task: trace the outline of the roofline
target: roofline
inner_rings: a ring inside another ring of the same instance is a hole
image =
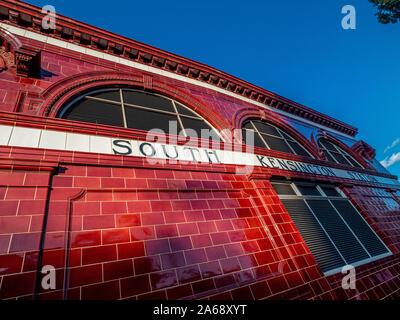
[[[206,65],[180,56],[142,43],[61,15],[57,13],[56,30],[44,30],[40,27],[43,16],[41,8],[22,1],[12,0],[0,0],[0,21],[7,20],[10,24],[48,36],[70,42],[80,46],[93,49],[161,69],[204,82],[216,87],[226,90],[265,105],[269,108],[275,109],[329,128],[353,137],[357,134],[358,129],[324,114],[290,100],[219,70]]]

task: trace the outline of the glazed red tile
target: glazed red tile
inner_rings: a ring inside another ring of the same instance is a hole
[[[184,256],[182,252],[174,252],[176,253],[165,254],[161,255],[162,267],[164,270],[169,269],[180,267],[184,266],[186,264]]]
[[[13,200],[30,199],[34,199],[36,191],[36,189],[34,188],[18,188],[8,187],[6,195],[5,200]]]
[[[8,217],[0,217],[0,233],[4,234],[9,233],[18,233],[27,232],[28,230],[30,221],[30,217],[26,216],[11,217],[7,216]]]
[[[6,255],[0,255],[0,264],[1,266],[0,271],[0,275],[3,275],[17,273],[21,271],[23,262],[24,256],[23,254],[10,254]]]
[[[156,225],[163,224],[165,223],[164,219],[164,215],[161,213],[146,213],[141,215],[141,219],[142,223],[143,226],[152,225]]]
[[[171,224],[173,225],[166,225],[156,226],[156,232],[157,238],[161,238],[174,237],[178,236],[178,232],[177,228],[175,224]],[[178,227],[179,229],[179,224]]]
[[[244,288],[240,288],[233,290],[232,291],[232,296],[234,300],[254,300],[254,298],[249,287],[242,287]]]
[[[113,282],[108,282],[92,285],[86,286],[82,288],[82,299],[85,300],[111,300],[120,299],[120,292],[119,285],[118,281],[111,281]]]
[[[143,242],[135,242],[131,243],[127,243],[117,244],[118,259],[125,259],[129,258],[140,257],[145,255],[145,251]]]
[[[207,261],[207,257],[204,249],[195,249],[191,250],[188,250],[184,252],[187,264],[189,265],[192,264],[205,262]]]
[[[31,294],[33,290],[34,286],[35,276],[35,272],[31,272],[27,273],[23,273],[15,274],[3,277],[2,286],[0,293],[0,299],[4,299],[14,297]]]
[[[168,212],[164,213],[165,221],[167,224],[176,223],[181,223],[186,221],[185,215],[183,211],[171,211],[173,212]]]
[[[191,238],[193,245],[194,248],[198,248],[211,246],[212,244],[211,238],[209,234],[204,234],[200,235],[192,235]]]
[[[140,294],[149,292],[151,290],[150,283],[149,275],[140,275],[142,276],[138,276],[126,278],[120,280],[121,286],[121,297],[124,298],[134,296]]]
[[[166,290],[168,299],[171,300],[176,300],[184,298],[191,298],[193,294],[193,292],[192,288],[190,284],[185,284],[187,285],[183,285],[172,288],[170,288]]]
[[[106,246],[102,246],[87,248],[83,248],[82,251],[82,262],[84,265],[87,264],[92,264],[102,262],[115,260],[117,259],[116,246],[114,245],[110,245]]]
[[[229,233],[223,232],[219,232],[221,233],[214,233],[210,234],[212,241],[214,245],[218,245],[223,244],[231,242],[230,241],[228,234]]]
[[[33,250],[37,250],[39,249],[40,239],[41,234],[39,233],[24,233],[22,234],[13,234],[11,239],[11,243],[10,247],[9,252],[28,251]]]
[[[153,212],[166,211],[171,211],[172,209],[171,202],[169,201],[151,201],[150,205]]]
[[[245,269],[253,267],[258,266],[258,264],[254,255],[250,254],[251,255],[247,255],[239,256],[238,259],[243,270],[244,269]]]
[[[71,246],[72,248],[81,247],[93,246],[100,245],[101,243],[101,231],[99,230],[97,231],[90,231],[76,232],[72,232],[71,239]]]
[[[154,226],[149,226],[147,227],[136,227],[130,228],[130,233],[132,242],[133,241],[139,241],[144,240],[155,239],[155,230]]]
[[[46,203],[46,201],[42,200],[21,200],[19,203],[18,211],[18,215],[27,215],[44,214],[45,207]]]
[[[105,281],[111,280],[128,277],[134,276],[134,271],[132,259],[127,259],[129,260],[115,261],[106,263],[105,262],[103,266],[104,278]]]
[[[218,261],[212,261],[214,262],[204,263],[199,265],[202,277],[205,278],[213,277],[222,274],[222,271],[220,265]]]
[[[183,250],[187,250],[192,248],[192,244],[190,239],[191,238],[187,236],[185,237],[170,238],[169,241],[172,252],[180,251]]]
[[[228,257],[237,256],[244,254],[243,248],[242,247],[240,243],[232,243],[224,245],[225,251],[226,252]]]
[[[158,240],[149,240],[145,242],[145,246],[147,255],[151,255],[163,253],[167,253],[171,251],[168,239],[162,239]]]
[[[210,221],[206,222],[200,222],[198,223],[199,231],[202,235],[202,233],[207,233],[216,232],[217,230],[214,221]]]
[[[126,202],[102,202],[101,205],[101,210],[102,214],[114,214],[127,213],[127,206]]]
[[[69,271],[69,285],[71,288],[79,286],[91,284],[101,282],[102,280],[102,265],[100,264],[94,264],[96,265],[91,265],[87,266],[72,268]]]
[[[229,259],[224,259],[220,260],[220,263],[223,273],[228,273],[236,271],[239,271],[241,268],[239,264],[239,262],[237,258],[227,258]]]
[[[198,265],[192,265],[194,266],[189,266],[181,268],[179,268],[176,270],[178,277],[179,283],[182,284],[199,280],[201,279],[200,271]]]
[[[124,214],[122,215],[116,215],[115,217],[116,223],[116,227],[118,228],[125,227],[129,227],[140,226],[141,224],[140,214]]]
[[[86,230],[103,229],[114,228],[115,226],[115,221],[114,216],[110,215],[111,216],[102,215],[98,215],[96,216],[84,216],[83,219],[83,229]]]
[[[161,266],[160,257],[158,256],[155,256],[151,257],[145,257],[135,258],[134,261],[135,274],[137,275],[141,274],[145,274],[150,272],[159,271],[161,270]]]
[[[205,249],[207,254],[207,257],[209,261],[225,258],[226,256],[226,254],[223,246],[216,246],[212,247],[209,247]]]
[[[8,251],[10,241],[11,237],[11,235],[0,235],[0,254],[7,253]]]
[[[222,219],[221,213],[217,210],[211,209],[213,210],[204,210],[203,213],[206,221],[214,220],[218,220]]]
[[[195,282],[191,284],[193,289],[194,294],[204,293],[207,292],[214,291],[215,287],[216,288],[213,280],[211,279],[208,279],[196,282]]]
[[[104,245],[116,243],[120,243],[129,242],[130,240],[130,232],[128,228],[123,228],[125,229],[116,229],[102,230],[102,244]]]
[[[161,272],[151,273],[150,276],[151,286],[153,290],[155,290],[173,286],[177,284],[177,279],[175,271],[165,271]]]
[[[125,186],[125,182],[123,178],[101,178],[101,188],[124,188]]]
[[[198,230],[197,223],[185,223],[181,224],[178,224],[177,226],[179,231],[179,235],[181,236],[197,234],[199,232]]]

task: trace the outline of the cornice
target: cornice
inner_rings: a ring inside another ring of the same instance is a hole
[[[83,47],[96,50],[164,70],[204,82],[274,108],[345,134],[354,137],[357,133],[358,129],[314,110],[232,76],[219,70],[197,62],[124,37],[57,14],[56,26],[55,30],[45,30],[41,28],[43,15],[40,8],[21,1],[11,0],[0,0],[0,20],[7,23],[57,39],[70,42]]]

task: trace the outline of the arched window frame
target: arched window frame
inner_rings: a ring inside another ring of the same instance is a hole
[[[334,163],[338,165],[345,165],[338,162],[337,161],[333,162],[328,159],[325,154],[324,149],[325,148],[321,148],[320,144],[320,140],[323,139],[329,142],[334,145],[337,149],[341,149],[342,150],[341,154],[345,153],[347,156],[351,157],[354,161],[360,165],[360,167],[354,166],[349,163],[348,166],[357,169],[362,169],[369,168],[369,166],[364,159],[355,153],[352,149],[336,138],[326,133],[324,134],[319,135],[316,137],[318,147],[324,155],[325,159],[324,160]]]
[[[321,159],[320,155],[317,148],[305,137],[297,130],[270,111],[254,107],[248,107],[238,111],[233,117],[234,127],[241,129],[243,126],[248,120],[253,119],[264,121],[271,124],[276,127],[283,131],[290,136],[302,147],[312,156],[308,159]],[[236,136],[236,140],[241,143],[244,144],[241,130],[240,129],[239,135]],[[278,151],[273,151],[279,153],[301,157],[305,157],[294,154],[289,153],[285,153]]]
[[[202,120],[210,129],[212,129],[219,138],[224,142],[224,137],[219,132],[209,121],[184,104],[164,95],[155,92],[151,92],[140,89],[121,86],[120,87],[102,88],[97,88],[88,92],[86,92],[76,97],[62,108],[59,111],[58,118],[62,118],[68,110],[74,106],[74,104],[84,99],[100,102],[121,107],[121,115],[123,122],[123,126],[119,126],[126,129],[132,129],[141,130],[134,128],[129,128],[128,123],[128,117],[126,114],[127,108],[143,110],[176,117],[179,126],[178,133],[182,131],[185,137],[190,137],[186,131],[188,128],[184,123],[184,119]],[[175,112],[143,106],[126,102],[124,98],[124,94],[130,91],[146,94],[148,94],[162,98],[171,102],[172,109]],[[92,95],[110,91],[118,91],[119,97],[119,101],[106,99],[92,96]],[[186,114],[179,111],[179,108],[187,109],[191,114]]]
[[[294,138],[289,134],[283,130],[269,122],[264,120],[256,119],[248,119],[242,124],[246,125],[250,123],[251,129],[242,127],[242,130],[252,130],[256,134],[257,134],[261,141],[265,146],[268,150],[280,152],[285,152],[281,151],[271,148],[271,143],[268,139],[268,137],[273,138],[277,138],[283,140],[285,144],[290,150],[292,152],[286,152],[294,155],[308,157],[299,153],[294,148],[291,143],[297,144],[310,158],[313,158],[312,154],[305,148]],[[274,128],[279,135],[274,135],[271,133],[267,133],[257,128],[256,124],[254,124],[258,122],[264,123]]]

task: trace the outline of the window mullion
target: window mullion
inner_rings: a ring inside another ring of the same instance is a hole
[[[183,131],[185,137],[187,137],[187,134],[185,129],[183,125],[183,123],[181,119],[176,106],[174,101],[172,100],[171,100],[173,107],[175,111],[176,116],[182,131]],[[179,133],[178,134],[179,136]]]
[[[120,94],[120,98],[121,104],[122,115],[123,119],[124,127],[127,128],[127,123],[125,111],[123,96],[122,89],[119,90]]]
[[[250,121],[250,122],[253,127],[254,132],[258,135],[263,143],[264,143],[268,150],[272,150],[271,149],[268,144],[258,130],[252,121]]]

